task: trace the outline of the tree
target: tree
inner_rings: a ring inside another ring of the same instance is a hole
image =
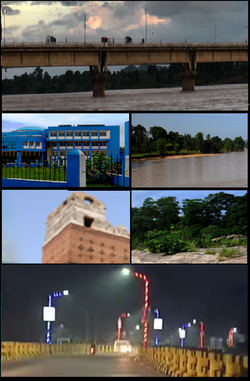
[[[181,149],[180,144],[175,144],[174,149],[176,153],[179,153]]]
[[[158,152],[159,150],[160,152],[160,154],[163,155],[165,154],[166,148],[166,143],[167,143],[166,139],[162,138],[158,140],[157,140],[156,144]]]
[[[189,150],[191,148],[192,142],[192,138],[190,134],[184,134],[183,143],[185,149]]]
[[[137,148],[138,151],[142,150],[144,144],[144,148],[147,140],[147,131],[147,130],[140,124],[134,127],[132,125],[132,147]]]
[[[228,137],[224,139],[223,144],[224,144],[223,149],[230,152],[232,150],[233,146],[233,141],[229,138]]]
[[[180,217],[179,215],[180,209],[178,201],[176,201],[176,197],[168,196],[170,197],[163,197],[159,198],[156,202],[157,210],[156,224],[156,228],[159,230],[170,230],[171,225],[176,224],[180,221]]]
[[[203,136],[204,134],[200,132],[198,132],[195,136],[195,140],[196,148],[198,151],[199,153],[202,149],[203,145]]]
[[[244,147],[244,141],[242,137],[240,136],[241,137],[236,137],[233,142],[233,150],[236,151],[242,151]]]
[[[153,141],[156,141],[163,138],[163,139],[167,139],[167,131],[163,128],[162,127],[154,126],[155,127],[150,127],[149,132],[152,136]]]

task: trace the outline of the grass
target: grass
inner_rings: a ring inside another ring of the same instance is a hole
[[[219,261],[224,261],[222,260],[234,258],[241,256],[242,254],[239,249],[232,249],[222,248],[222,249],[219,255]]]
[[[208,248],[205,253],[206,254],[215,254],[216,253],[215,249],[212,249]]]
[[[45,167],[45,168],[41,167],[31,168],[16,168],[16,166],[13,170],[13,168],[2,168],[2,178],[19,179],[39,180],[52,181],[67,181],[67,171],[64,171],[59,168],[49,168]]]
[[[15,169],[9,168],[2,168],[2,178],[9,179],[20,179],[29,180],[52,181],[56,181],[67,182],[67,171],[68,170],[64,171],[59,168],[46,168],[48,167],[42,168],[43,167],[35,168],[13,168]],[[118,187],[124,188],[121,186],[113,185],[109,183],[106,184],[98,183],[90,179],[86,179],[86,187],[103,187],[105,188],[110,187],[114,188],[115,187],[120,188]]]

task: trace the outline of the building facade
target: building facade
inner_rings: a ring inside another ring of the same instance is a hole
[[[37,160],[41,161],[53,159],[65,158],[72,149],[77,149],[82,151],[86,156],[91,157],[96,153],[102,152],[107,156],[112,156],[120,155],[120,125],[107,126],[103,125],[61,125],[57,126],[51,126],[46,129],[35,127],[24,127],[12,132],[2,132],[2,158],[16,160],[20,163],[26,160]],[[125,127],[125,150],[129,155],[129,146],[126,146],[129,142],[129,122],[125,122]]]
[[[42,263],[130,263],[130,234],[123,224],[115,227],[106,220],[105,211],[105,204],[94,197],[81,192],[76,193],[71,193],[69,197],[57,208],[48,216],[43,250]]]

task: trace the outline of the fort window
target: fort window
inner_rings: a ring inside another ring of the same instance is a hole
[[[94,220],[93,218],[85,217],[84,218],[84,225],[85,227],[89,227],[89,228],[93,227]]]
[[[92,204],[93,202],[93,200],[89,198],[86,198],[85,197],[84,202],[88,204]]]

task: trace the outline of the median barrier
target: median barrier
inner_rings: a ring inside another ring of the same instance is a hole
[[[137,360],[145,363],[154,369],[171,377],[248,377],[248,356],[242,356],[212,352],[205,349],[196,349],[174,348],[169,347],[147,348],[141,347],[138,352]]]

